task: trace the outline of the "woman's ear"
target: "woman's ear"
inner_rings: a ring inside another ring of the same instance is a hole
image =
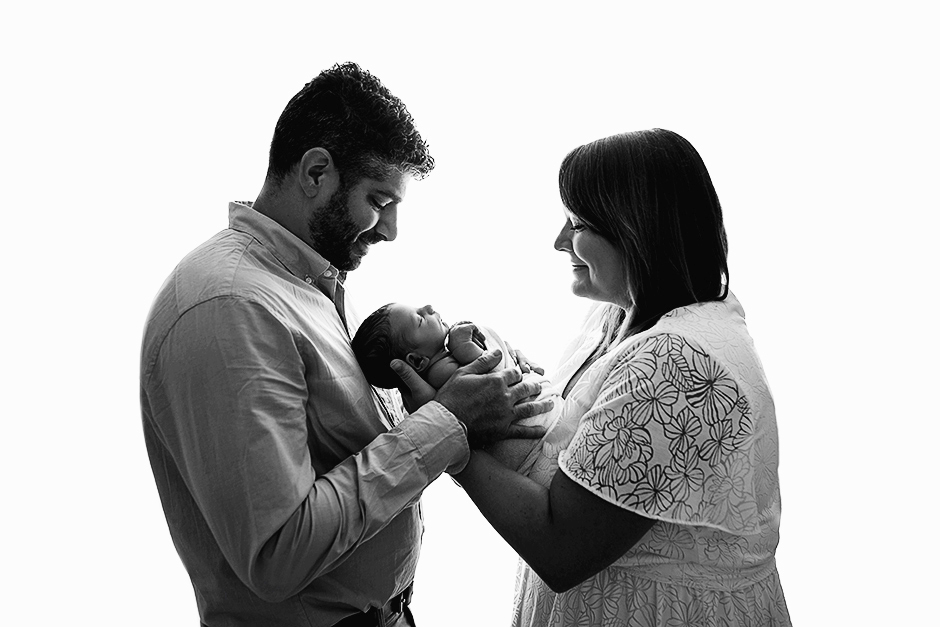
[[[413,352],[409,352],[405,357],[406,363],[419,373],[423,372],[428,366],[430,361],[429,357]]]

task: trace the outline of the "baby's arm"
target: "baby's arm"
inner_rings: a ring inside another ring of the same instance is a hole
[[[486,348],[484,337],[475,324],[468,322],[459,322],[452,326],[448,334],[447,349],[460,365],[467,365],[482,355]]]
[[[424,378],[430,385],[436,389],[440,389],[450,378],[456,370],[460,367],[460,363],[450,355],[446,355],[430,366]]]
[[[448,333],[447,344],[448,354],[430,366],[424,379],[437,390],[451,377],[455,370],[461,366],[471,363],[483,354],[485,350],[485,345],[482,334],[471,322],[462,322],[454,325]]]
[[[454,325],[449,332],[448,348],[457,361],[463,364],[468,363],[482,354],[486,347],[483,334],[470,322],[462,322]],[[518,470],[533,449],[541,443],[539,439],[508,439],[494,443],[484,449],[511,470]],[[490,348],[502,348],[505,360],[509,363],[516,363],[514,352],[509,345],[503,342],[490,330],[486,331],[493,334]],[[552,426],[554,412],[547,412],[518,422],[524,425]]]

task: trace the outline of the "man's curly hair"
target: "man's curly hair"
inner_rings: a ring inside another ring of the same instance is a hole
[[[353,62],[336,65],[320,73],[289,101],[276,124],[269,155],[268,178],[280,182],[300,160],[306,151],[315,147],[325,148],[332,157],[337,169],[348,186],[364,176],[372,178],[386,178],[394,169],[418,179],[424,178],[434,168],[434,161],[403,102],[396,97],[374,76]]]
[[[392,333],[389,315],[390,303],[378,309],[367,317],[360,326],[352,341],[352,348],[363,372],[371,385],[382,388],[396,388],[402,385],[402,381],[389,365],[392,359],[398,356],[399,345]]]

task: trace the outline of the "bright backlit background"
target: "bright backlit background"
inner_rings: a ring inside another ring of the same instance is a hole
[[[722,201],[730,243],[731,287],[741,301],[775,395],[780,436],[783,514],[778,563],[793,621],[800,625],[921,624],[936,583],[918,568],[939,558],[934,540],[937,429],[935,324],[938,134],[936,21],[916,3],[820,2],[744,3],[601,2],[539,3],[256,3],[266,8],[243,9],[240,3],[35,3],[4,11],[2,128],[4,313],[2,476],[5,624],[196,625],[192,588],[170,541],[141,436],[137,375],[140,333],[152,296],[182,255],[227,225],[227,201],[253,199],[261,187],[273,125],[288,99],[321,69],[348,59],[364,65],[406,102],[438,163],[429,179],[412,184],[399,212],[399,240],[375,247],[348,283],[360,314],[390,300],[433,305],[448,318],[483,321],[551,370],[588,305],[570,295],[568,263],[550,246],[563,218],[555,181],[560,160],[573,147],[616,132],[661,127],[681,133],[702,153]],[[425,492],[426,538],[416,584],[415,613],[422,627],[508,624],[512,600],[516,558],[455,485],[444,477]]]

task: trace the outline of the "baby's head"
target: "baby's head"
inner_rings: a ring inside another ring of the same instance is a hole
[[[361,325],[352,341],[353,350],[368,381],[376,387],[395,388],[402,384],[401,380],[388,365],[394,359],[401,359],[423,376],[434,363],[446,355],[445,342],[449,329],[430,305],[418,308],[396,303],[390,303],[373,312]]]

